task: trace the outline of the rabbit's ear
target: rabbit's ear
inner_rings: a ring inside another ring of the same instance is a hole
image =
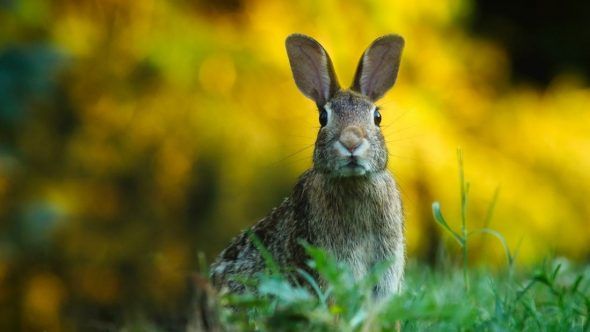
[[[314,100],[320,108],[340,89],[334,70],[332,63],[327,53],[324,49],[317,41],[310,37],[300,34],[292,34],[286,40],[286,47],[290,64],[295,82],[300,91],[308,97]]]
[[[399,67],[404,40],[401,36],[395,35],[386,35],[375,40],[366,50],[360,60],[351,89],[360,93],[368,97],[373,101],[380,99],[395,83]]]

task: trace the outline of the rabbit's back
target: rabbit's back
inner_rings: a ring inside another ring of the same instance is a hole
[[[250,278],[265,270],[269,259],[280,267],[299,266],[304,263],[304,252],[297,241],[298,238],[304,239],[310,237],[298,231],[304,228],[298,226],[297,204],[293,204],[293,196],[287,198],[267,216],[259,221],[255,225],[243,232],[232,240],[228,247],[222,251],[211,267],[211,278],[214,284],[218,289],[225,288],[232,292],[240,292],[244,290],[243,284],[237,279],[242,278]],[[266,258],[262,253],[263,251],[268,254]]]

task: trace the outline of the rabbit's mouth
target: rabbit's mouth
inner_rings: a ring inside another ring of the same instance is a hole
[[[343,161],[343,165],[338,168],[338,174],[343,177],[356,176],[361,176],[365,175],[368,171],[366,167],[358,158],[354,157],[350,157]]]

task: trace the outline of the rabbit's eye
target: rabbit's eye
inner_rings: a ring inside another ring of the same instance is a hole
[[[381,122],[382,118],[380,113],[378,109],[376,109],[374,113],[374,122],[376,126],[379,126]]]
[[[321,127],[327,126],[326,125],[328,121],[328,114],[326,110],[324,109],[323,108],[320,112],[319,116],[319,120]]]

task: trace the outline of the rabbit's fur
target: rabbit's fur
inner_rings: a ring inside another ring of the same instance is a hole
[[[386,169],[388,156],[386,145],[377,118],[378,110],[374,103],[395,83],[404,39],[395,35],[388,35],[375,40],[361,57],[351,90],[340,90],[329,56],[321,45],[310,37],[296,34],[287,38],[286,46],[296,84],[303,93],[316,102],[324,121],[317,138],[313,158],[313,167],[300,177],[291,195],[249,230],[236,237],[217,259],[211,267],[213,283],[216,287],[234,292],[244,290],[239,277],[250,277],[265,269],[265,261],[253,239],[257,239],[285,271],[300,268],[311,272],[306,263],[308,258],[302,246],[302,241],[325,250],[338,260],[348,265],[356,278],[360,279],[377,263],[390,260],[392,264],[377,285],[374,293],[381,298],[400,291],[405,261],[405,244],[403,230],[403,213],[399,192],[392,174]]]

